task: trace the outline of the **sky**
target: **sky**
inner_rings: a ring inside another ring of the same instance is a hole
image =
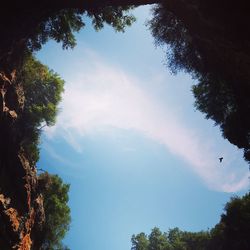
[[[203,114],[195,110],[191,87],[196,81],[183,72],[173,75],[166,66],[165,55],[166,47],[155,47],[154,40],[145,24],[150,17],[150,7],[140,7],[134,11],[137,21],[123,33],[118,33],[108,26],[97,33],[91,26],[90,20],[86,19],[86,27],[76,35],[78,45],[72,50],[62,50],[61,45],[54,42],[48,42],[36,56],[42,62],[59,74],[65,81],[65,89],[55,126],[44,129],[41,146],[41,155],[38,166],[54,174],[60,175],[66,183],[70,183],[70,203],[72,223],[64,242],[73,250],[129,250],[131,246],[131,235],[143,232],[148,234],[155,225],[164,231],[174,227],[190,231],[208,230],[218,223],[225,204],[233,195],[242,195],[249,190],[248,165],[244,161],[242,152],[222,138],[219,128],[211,121],[205,119]],[[222,155],[223,162],[218,161]]]

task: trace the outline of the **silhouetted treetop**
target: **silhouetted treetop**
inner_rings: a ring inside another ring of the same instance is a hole
[[[192,88],[196,99],[195,106],[209,118],[213,119],[216,125],[219,125],[224,137],[239,148],[244,149],[244,156],[247,161],[250,161],[250,104],[249,100],[250,92],[250,31],[248,19],[248,15],[250,8],[245,1],[239,1],[236,5],[234,1],[208,1],[191,0],[187,1],[167,1],[154,7],[153,12],[153,18],[149,23],[153,35],[158,45],[167,45],[166,53],[167,63],[174,73],[182,70],[191,74],[199,83]]]
[[[84,16],[89,16],[92,20],[94,28],[98,30],[103,27],[104,23],[111,25],[116,31],[124,31],[125,26],[131,25],[136,18],[127,12],[134,7],[129,3],[133,1],[46,1],[33,3],[29,1],[16,1],[7,3],[3,7],[2,15],[0,17],[0,28],[4,38],[0,42],[0,61],[1,67],[17,64],[18,65],[23,56],[24,51],[28,49],[32,51],[40,49],[42,45],[48,41],[48,39],[53,39],[58,42],[62,42],[63,48],[72,48],[75,44],[74,32],[79,31],[84,25]],[[138,4],[147,4],[153,1],[138,1]]]
[[[72,9],[64,9],[57,11],[53,13],[44,20],[39,23],[34,33],[28,40],[27,46],[31,51],[40,49],[42,45],[48,41],[49,39],[53,39],[57,42],[61,42],[63,48],[73,48],[76,43],[74,35],[74,32],[78,32],[78,31],[85,26],[84,17],[87,16],[92,19],[92,24],[96,30],[102,29],[105,23],[113,27],[117,31],[124,31],[125,26],[129,26],[135,21],[135,17],[127,12],[133,8],[131,7],[122,7],[118,6],[116,7],[108,6],[106,7],[86,10]]]

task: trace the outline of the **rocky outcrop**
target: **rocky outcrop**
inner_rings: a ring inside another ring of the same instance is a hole
[[[16,122],[20,115],[24,104],[24,97],[21,84],[17,84],[15,71],[14,70],[9,74],[5,74],[4,71],[0,71],[0,158],[0,249],[10,249],[21,250],[40,249],[36,242],[36,236],[42,228],[44,222],[43,197],[38,191],[38,181],[35,166],[30,165],[25,154],[20,145],[21,140]],[[35,244],[37,247],[33,248]]]

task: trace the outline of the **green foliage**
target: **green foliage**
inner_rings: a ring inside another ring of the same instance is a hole
[[[211,249],[208,247],[210,238],[210,233],[206,231],[201,231],[199,232],[183,232],[181,235],[182,239],[180,240],[185,242],[185,247],[187,247],[182,249],[195,250],[200,250]]]
[[[75,38],[73,34],[74,32],[78,32],[84,25],[82,18],[82,11],[70,9],[60,10],[55,12],[51,12],[49,16],[43,18],[36,30],[33,34],[28,41],[27,47],[32,51],[41,49],[41,46],[46,43],[49,39],[53,39],[57,42],[62,42],[62,47],[67,49],[68,48],[73,48],[76,43]]]
[[[170,245],[167,238],[165,234],[161,234],[163,233],[157,228],[154,228],[148,238],[149,238],[149,241],[148,250],[152,250],[156,249],[163,250],[168,250],[170,246]]]
[[[130,249],[135,250],[144,250],[148,249],[149,242],[148,241],[147,237],[145,233],[141,233],[137,235],[133,235],[131,240],[132,242],[132,248]]]
[[[132,246],[131,250],[201,250],[205,250],[209,240],[210,236],[209,232],[203,232],[193,233],[182,231],[177,228],[171,229],[166,233],[162,233],[158,228],[153,228],[151,232],[148,236],[143,233],[141,233],[135,236],[134,234],[132,237]]]
[[[250,230],[250,193],[248,193],[241,198],[237,197],[232,198],[225,206],[225,213],[222,214],[220,222],[217,226],[217,232],[213,232],[216,236],[219,232],[219,235],[221,239],[222,250],[235,250],[240,249],[245,250],[250,249],[250,240],[249,236]],[[218,228],[220,230],[218,233]]]
[[[42,64],[29,54],[25,60],[23,67],[20,73],[20,77],[23,83],[25,102],[24,109],[17,123],[17,126],[22,143],[22,145],[31,163],[35,164],[39,157],[39,150],[38,148],[41,129],[44,125],[50,126],[54,124],[58,110],[58,104],[61,99],[61,95],[63,91],[64,81],[55,73],[46,66]]]
[[[162,233],[158,228],[154,228],[148,236],[143,233],[137,235],[133,235],[131,240],[132,242],[132,246],[131,250],[240,250],[246,250],[250,249],[250,240],[249,236],[250,230],[250,192],[241,198],[237,197],[232,198],[225,206],[225,211],[221,216],[221,220],[214,228],[209,231],[191,232],[182,231],[177,228],[171,229],[166,233]]]
[[[131,26],[134,21],[135,23],[135,18],[133,15],[129,15],[129,11],[133,9],[133,7],[131,6],[125,7],[117,6],[119,7],[108,6],[107,7],[101,8],[96,8],[92,10],[87,10],[87,15],[92,19],[92,23],[94,27],[97,31],[104,27],[105,23],[112,26],[116,31],[121,32],[119,31],[124,32],[125,27],[127,26]]]
[[[167,44],[168,48],[166,52],[167,60],[167,65],[169,66],[173,73],[175,73],[180,70],[183,70],[189,73],[195,73],[196,68],[199,68],[201,64],[200,56],[195,44],[194,45],[192,37],[182,20],[168,9],[163,3],[162,5],[158,5],[153,8],[153,18],[148,23],[157,45],[163,45]]]
[[[219,80],[214,79],[213,81],[211,77],[209,78],[203,78],[197,85],[193,86],[193,92],[196,100],[195,103],[195,107],[202,112],[206,114],[207,119],[212,118],[215,122],[215,124],[220,126],[223,136],[227,139],[233,144],[240,148],[244,149],[244,157],[246,161],[250,162],[250,139],[249,135],[250,131],[250,120],[248,115],[250,111],[250,108],[247,93],[249,92],[244,93],[244,88],[240,92],[236,89],[227,84],[223,80]]]
[[[39,182],[42,183],[42,192],[44,199],[45,220],[45,224],[43,230],[41,234],[42,250],[64,250],[69,249],[63,245],[62,241],[66,234],[69,229],[71,219],[70,214],[70,209],[68,205],[69,198],[68,194],[70,186],[71,185],[63,183],[62,179],[57,175],[49,175],[48,173],[44,173],[39,176]]]
[[[238,4],[230,0],[226,2],[222,1],[218,2],[193,0],[195,1],[167,1],[154,7],[153,12],[153,18],[149,23],[153,35],[158,45],[167,45],[167,63],[174,73],[183,70],[189,73],[197,80],[198,84],[193,87],[193,92],[196,100],[195,107],[205,114],[206,118],[213,119],[216,125],[220,126],[223,136],[239,148],[243,149],[245,159],[250,162],[250,119],[249,115],[250,111],[249,99],[250,93],[250,80],[249,67],[250,53],[249,46],[250,40],[246,32],[249,29],[246,22],[246,18],[248,14],[246,6],[242,2]]]
[[[56,105],[60,102],[63,89],[64,81],[55,73],[46,66],[42,64],[32,56],[28,56],[26,60],[22,70],[24,92],[25,96],[25,107],[24,111],[32,115],[32,119],[34,123],[39,125],[44,122],[48,125],[54,125],[57,111]]]
[[[73,48],[76,44],[74,33],[78,31],[86,25],[83,20],[85,15],[92,19],[92,23],[95,29],[99,30],[104,27],[105,23],[112,26],[116,31],[124,31],[125,26],[130,26],[135,20],[134,16],[129,14],[129,11],[134,8],[132,6],[124,7],[116,7],[108,6],[106,7],[97,7],[93,9],[84,10],[76,9],[64,9],[57,11],[48,13],[48,16],[44,16],[42,20],[39,24],[35,31],[28,41],[27,48],[31,51],[35,51],[41,49],[42,45],[46,43],[49,39],[53,39],[57,42],[61,42],[64,49]]]

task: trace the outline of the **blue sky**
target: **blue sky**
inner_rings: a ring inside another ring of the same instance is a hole
[[[116,33],[108,26],[98,33],[89,25],[76,35],[78,44],[74,50],[65,51],[56,43],[50,42],[36,55],[40,60],[62,76],[66,83],[62,102],[56,125],[46,129],[42,137],[40,167],[52,173],[57,173],[67,182],[71,184],[70,197],[70,205],[72,212],[72,225],[64,242],[73,250],[129,250],[131,245],[130,240],[132,235],[143,231],[147,233],[156,225],[163,231],[177,226],[184,230],[197,231],[213,227],[219,220],[224,205],[233,194],[243,195],[249,188],[248,167],[242,158],[242,152],[222,138],[218,127],[214,126],[212,121],[205,120],[203,115],[193,108],[194,100],[190,89],[194,81],[189,76],[182,73],[173,76],[165,66],[164,48],[156,48],[153,39],[144,24],[149,15],[149,7],[140,7],[134,11],[138,21],[124,33]],[[223,162],[219,163],[219,156],[224,156]]]

